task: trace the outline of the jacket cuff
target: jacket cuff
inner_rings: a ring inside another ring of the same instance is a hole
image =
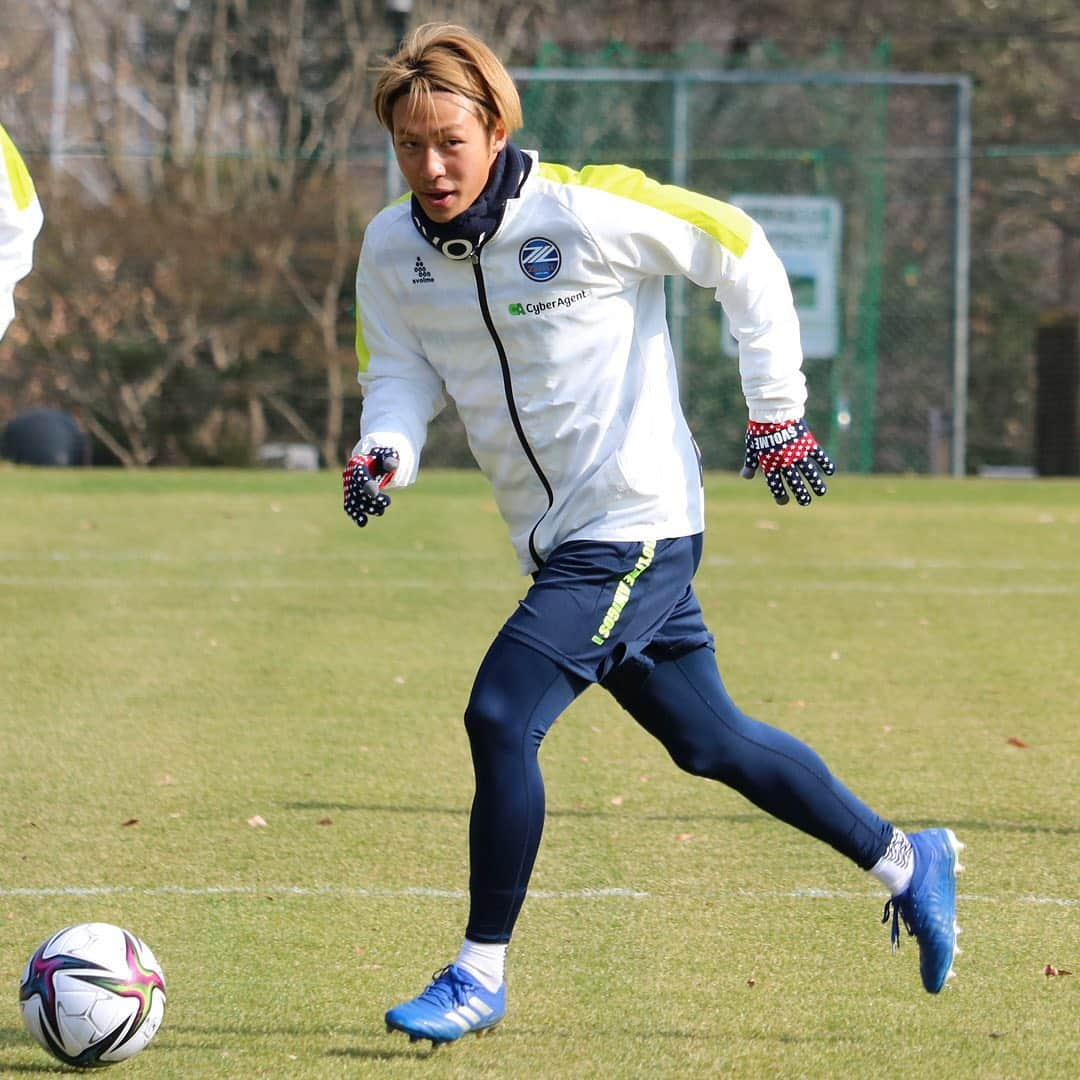
[[[749,420],[764,423],[782,423],[802,419],[804,415],[804,409],[773,409],[749,407]]]
[[[386,488],[400,488],[408,486],[415,481],[418,470],[418,455],[411,442],[399,432],[373,432],[363,435],[353,448],[351,454],[365,454],[375,447],[385,446],[393,448],[399,455],[399,464]]]

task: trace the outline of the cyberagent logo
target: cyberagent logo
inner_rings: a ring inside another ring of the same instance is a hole
[[[543,237],[534,237],[524,243],[519,252],[519,264],[524,274],[535,282],[547,282],[555,277],[561,266],[561,253],[555,243]]]
[[[509,304],[508,311],[511,316],[541,315],[551,311],[558,313],[569,309],[589,297],[589,290],[583,289],[576,293],[551,299]]]

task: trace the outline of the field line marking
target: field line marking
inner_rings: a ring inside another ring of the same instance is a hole
[[[18,588],[107,589],[113,590],[158,589],[210,592],[257,590],[316,589],[339,591],[346,589],[409,589],[430,591],[439,584],[412,578],[389,578],[383,575],[351,578],[347,576],[337,578],[315,579],[292,578],[191,580],[186,579],[71,576],[61,577],[44,577],[0,575],[0,587]],[[513,593],[522,591],[514,578],[503,582],[483,578],[472,581],[456,581],[443,587],[458,590]]]
[[[376,888],[342,886],[306,886],[284,885],[249,886],[245,885],[199,886],[166,885],[156,886],[106,885],[98,886],[10,887],[0,888],[0,897],[13,898],[86,897],[120,895],[154,895],[205,896],[242,895],[349,896],[377,898],[404,898],[467,899],[467,891],[459,889],[441,889],[428,887]],[[534,890],[528,895],[535,899],[600,899],[612,897],[640,899],[653,896],[641,890],[613,887],[558,891]]]
[[[412,589],[430,591],[438,584],[409,578],[393,578],[382,575],[352,578],[347,575],[330,579],[270,578],[264,580],[248,579],[232,579],[192,581],[184,579],[111,578],[82,576],[46,577],[0,575],[0,587],[25,588],[164,589],[211,592],[256,590],[321,589],[339,592],[345,589]],[[804,581],[790,587],[792,591],[842,593],[846,592],[889,595],[982,597],[1013,596],[1080,596],[1080,584],[982,585],[893,584],[851,581],[821,582]],[[517,587],[516,581],[496,581],[485,578],[474,580],[456,580],[446,587],[459,591],[513,593]],[[704,594],[760,589],[760,584],[746,581],[707,582],[695,581],[695,590]]]
[[[810,888],[802,888],[793,890],[760,891],[756,890],[736,890],[737,896],[753,899],[848,899],[858,900],[871,899],[881,901],[887,898],[887,893],[880,891],[870,893],[845,890]],[[981,903],[1011,903],[1068,907],[1080,907],[1080,899],[1074,898],[1049,897],[1030,894],[1011,896],[995,896],[979,894],[964,894],[958,893],[956,897],[957,901]]]
[[[145,886],[119,885],[31,887],[0,887],[0,898],[88,897],[120,895],[140,895],[153,896],[172,895],[193,897],[279,895],[310,897],[326,896],[393,899],[419,898],[467,900],[466,890],[422,887],[384,888],[376,887],[278,885],[244,885],[194,886],[172,885]],[[731,890],[727,895],[750,899],[840,900],[881,901],[887,896],[884,892],[809,888],[797,888],[792,890],[764,890],[742,889]],[[663,895],[638,889],[621,887],[598,887],[573,890],[530,890],[529,899],[544,900],[663,899]],[[1029,894],[998,896],[979,894],[958,894],[957,900],[961,902],[1047,906],[1070,908],[1080,907],[1080,899]],[[702,898],[726,895],[721,891],[701,894]]]
[[[250,564],[253,559],[261,559],[271,566],[298,564],[332,564],[337,567],[385,562],[391,564],[418,562],[491,563],[492,553],[366,549],[362,555],[350,555],[339,552],[279,551],[256,554],[249,552],[210,552],[187,554],[161,550],[113,549],[103,551],[0,549],[0,563],[40,563],[58,565],[146,563],[161,566],[174,566]],[[1075,562],[1047,559],[952,559],[903,557],[899,558],[872,558],[783,560],[783,566],[795,569],[834,572],[893,571],[957,571],[1018,573],[1076,571]],[[777,565],[777,560],[757,557],[742,558],[728,555],[710,555],[702,559],[702,566],[720,569],[768,571]],[[513,577],[512,567],[508,561],[507,567]]]

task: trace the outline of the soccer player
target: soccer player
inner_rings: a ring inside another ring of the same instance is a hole
[[[895,945],[901,920],[918,942],[923,985],[936,994],[950,975],[956,945],[955,882],[959,844],[950,829],[937,828],[907,836],[845,789],[815,752],[793,736],[746,716],[726,693],[692,582],[703,549],[703,491],[698,452],[681,410],[665,312],[664,278],[677,274],[714,291],[738,337],[740,372],[749,414],[743,474],[761,471],[775,502],[809,504],[835,469],[803,421],[806,392],[797,319],[785,270],[758,225],[734,206],[653,180],[619,164],[573,169],[540,161],[508,140],[522,122],[518,93],[505,68],[486,45],[462,27],[430,23],[415,30],[377,78],[373,103],[412,195],[379,212],[367,228],[357,271],[359,378],[363,388],[361,437],[343,474],[345,510],[362,527],[390,505],[385,490],[413,483],[428,425],[448,395],[453,398],[531,586],[496,636],[481,664],[464,715],[476,779],[469,831],[469,915],[460,952],[418,996],[387,1011],[388,1027],[436,1044],[493,1027],[505,1015],[505,957],[540,842],[546,806],[537,748],[558,715],[593,682],[602,686],[687,772],[726,783],[768,813],[832,846],[886,886]]]
[[[14,317],[14,286],[30,271],[32,264],[33,244],[43,222],[43,215],[32,181],[21,156],[2,125],[0,125],[0,339],[4,334]]]

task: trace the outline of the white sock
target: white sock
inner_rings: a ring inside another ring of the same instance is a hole
[[[491,992],[497,991],[503,985],[505,974],[505,961],[508,948],[507,944],[496,944],[478,943],[465,938],[454,965],[463,968],[476,978],[482,986]]]
[[[891,896],[895,897],[907,889],[912,877],[914,866],[914,852],[911,844],[906,835],[899,829],[894,827],[886,852],[870,870],[871,874],[889,890]]]

